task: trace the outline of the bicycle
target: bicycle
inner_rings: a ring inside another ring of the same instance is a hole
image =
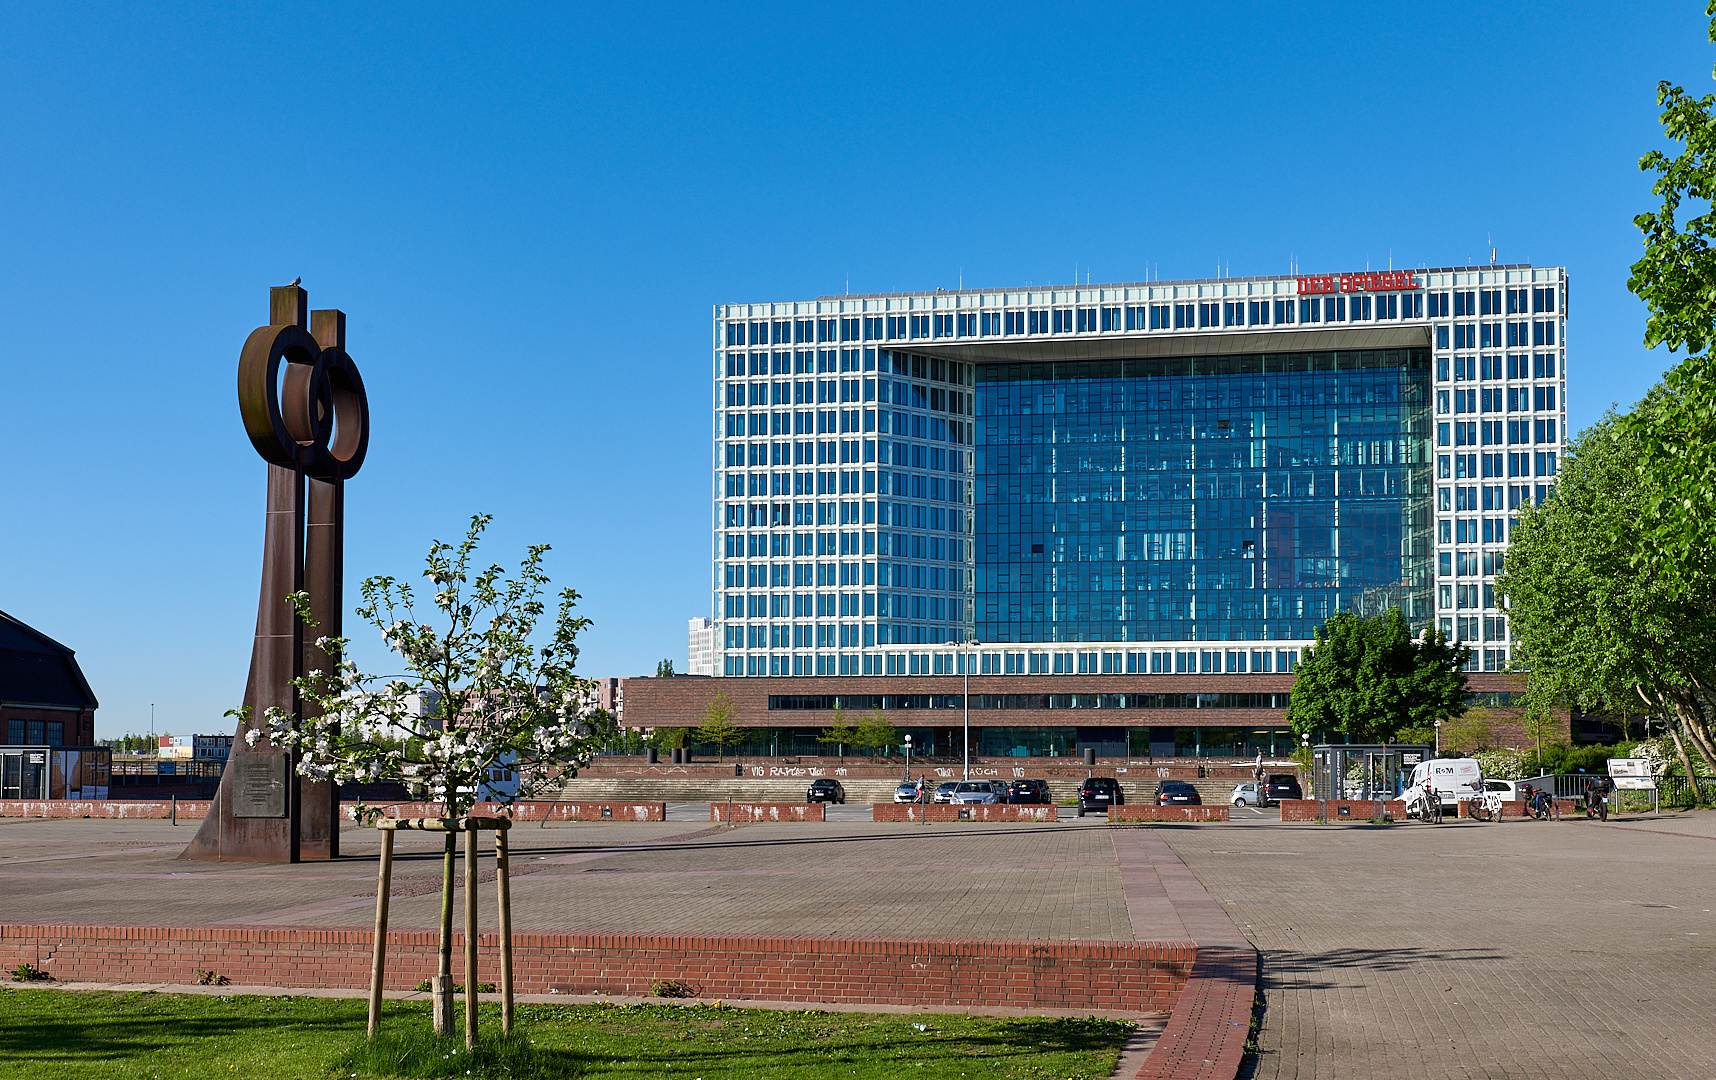
[[[1474,795],[1467,803],[1467,813],[1473,820],[1490,821],[1499,821],[1502,813],[1502,800],[1499,792],[1487,792],[1480,795]]]
[[[1433,791],[1426,790],[1416,797],[1409,811],[1423,822],[1427,824],[1441,824],[1443,816],[1442,804],[1439,794]]]

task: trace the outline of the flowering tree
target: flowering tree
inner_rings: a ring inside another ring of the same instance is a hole
[[[300,721],[276,709],[265,718],[266,736],[275,744],[302,752],[299,774],[308,779],[369,783],[396,781],[427,800],[443,804],[448,818],[464,815],[480,795],[508,804],[519,796],[484,788],[487,777],[498,767],[540,777],[551,766],[570,771],[587,762],[593,746],[583,721],[594,709],[591,682],[574,675],[577,635],[590,621],[572,614],[578,594],[564,589],[549,640],[538,648],[531,641],[546,610],[542,595],[550,583],[540,565],[549,545],[533,545],[513,579],[497,564],[473,575],[471,560],[490,516],[478,515],[461,544],[432,543],[424,575],[434,587],[433,602],[440,625],[419,618],[411,585],[383,575],[364,580],[358,614],[377,628],[405,670],[391,675],[366,674],[352,661],[340,659],[333,672],[315,672],[297,681],[301,698],[321,715]],[[316,646],[338,661],[349,639],[320,638]],[[359,804],[359,816],[373,816],[380,809]],[[245,737],[254,745],[264,732],[255,727]],[[308,615],[305,599],[299,596],[300,614]]]
[[[490,515],[476,515],[461,544],[431,543],[424,574],[433,588],[433,615],[420,618],[412,585],[384,575],[365,579],[357,614],[377,628],[403,670],[387,675],[364,673],[342,655],[349,639],[321,637],[316,644],[335,663],[333,672],[314,672],[295,683],[312,717],[298,719],[273,708],[245,737],[253,745],[265,734],[272,744],[300,751],[299,775],[309,779],[367,783],[399,782],[417,796],[444,805],[444,818],[462,818],[480,797],[507,804],[531,792],[524,782],[514,791],[497,790],[486,783],[496,768],[541,780],[551,771],[570,775],[588,761],[594,743],[583,720],[595,709],[594,684],[575,675],[576,636],[590,621],[573,615],[577,593],[564,588],[552,626],[541,645],[532,641],[547,610],[543,597],[551,583],[540,565],[549,545],[531,545],[516,574],[509,578],[498,564],[475,572],[471,562]],[[451,933],[456,832],[446,833],[439,982],[450,998]],[[359,818],[371,820],[381,808],[357,804]],[[306,595],[294,596],[301,617],[310,622]]]

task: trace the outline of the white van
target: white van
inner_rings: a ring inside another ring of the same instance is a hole
[[[1414,766],[1409,785],[1401,797],[1410,807],[1428,783],[1439,796],[1446,811],[1456,810],[1459,801],[1471,798],[1484,792],[1485,784],[1481,766],[1475,759],[1433,759]]]

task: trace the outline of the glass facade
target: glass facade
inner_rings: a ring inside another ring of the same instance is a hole
[[[976,635],[985,642],[1224,641],[1303,640],[1336,609],[1374,611],[1398,605],[1417,626],[1431,618],[1430,350],[1376,350],[983,365],[978,380]]]
[[[1273,673],[1288,669],[1321,620],[1341,608],[1371,613],[1395,606],[1473,647],[1473,670],[1505,670],[1512,638],[1493,586],[1520,506],[1551,497],[1566,431],[1568,279],[1564,268],[1517,265],[1277,278],[1164,281],[1061,288],[826,296],[804,301],[717,305],[713,311],[712,673],[727,676],[892,676],[953,673],[946,642],[977,640],[1002,646],[995,674]]]

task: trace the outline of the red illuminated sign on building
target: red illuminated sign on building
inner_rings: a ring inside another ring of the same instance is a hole
[[[1341,293],[1413,290],[1421,288],[1413,271],[1382,271],[1323,275],[1297,278],[1297,287],[1299,294],[1306,295],[1341,292]]]

